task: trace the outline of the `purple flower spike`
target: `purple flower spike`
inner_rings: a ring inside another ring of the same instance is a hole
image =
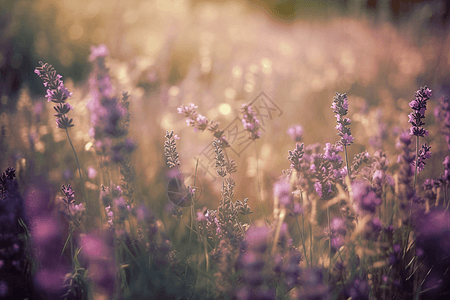
[[[359,211],[363,214],[367,214],[367,213],[371,214],[375,213],[377,207],[381,204],[381,200],[367,183],[363,181],[354,181],[352,185],[352,190],[353,198],[356,204]]]
[[[450,97],[446,96],[442,96],[439,100],[438,105],[435,109],[434,114],[438,123],[440,124],[440,131],[444,138],[445,138],[448,148],[450,149]]]
[[[256,115],[252,108],[249,104],[243,104],[241,110],[242,114],[243,112],[243,117],[242,122],[244,127],[249,133],[249,139],[254,140],[255,140],[261,137],[261,131],[259,130],[259,126],[260,122],[256,117]]]
[[[73,107],[65,102],[72,94],[64,85],[63,81],[61,80],[62,76],[58,74],[51,64],[39,62],[42,66],[35,69],[35,73],[40,77],[43,82],[44,86],[47,87],[46,96],[49,103],[51,101],[60,105],[54,107],[57,113],[55,114],[56,118],[57,128],[66,129],[74,126],[72,123],[73,120],[65,115],[71,110],[73,110]]]
[[[338,134],[341,138],[340,143],[345,146],[352,144],[355,138],[351,135],[351,130],[347,126],[351,124],[351,120],[343,116],[347,115],[349,106],[347,97],[346,93],[342,94],[336,92],[334,99],[333,97],[333,102],[331,107],[337,119],[337,123],[336,128],[338,130]]]
[[[431,158],[431,151],[430,153],[431,146],[427,146],[426,142],[419,151],[419,154],[417,162],[418,168],[418,172],[424,170],[425,164],[425,160]],[[414,167],[415,165],[415,160],[413,163]]]
[[[415,99],[410,102],[409,105],[414,111],[409,114],[409,122],[412,125],[410,129],[410,135],[413,136],[423,137],[428,135],[428,131],[421,127],[426,124],[421,120],[426,117],[424,116],[427,105],[427,101],[431,96],[431,90],[426,86],[422,86],[415,94]]]

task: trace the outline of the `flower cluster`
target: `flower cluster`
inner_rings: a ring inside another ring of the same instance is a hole
[[[354,175],[359,169],[363,163],[368,163],[370,159],[370,156],[368,152],[367,151],[363,151],[363,152],[356,154],[353,159],[352,163],[350,167],[349,174],[350,174]]]
[[[153,213],[145,205],[141,205],[133,212],[137,218],[141,234],[138,238],[145,246],[145,252],[151,255],[155,264],[158,268],[169,267],[174,263],[174,257],[171,257],[172,249],[172,244],[167,234],[159,228],[160,221],[156,219]]]
[[[10,167],[5,170],[0,177],[0,200],[2,200],[6,197],[8,189],[9,183],[13,180],[15,179],[15,169]]]
[[[345,294],[346,298],[356,299],[360,300],[369,299],[370,291],[370,287],[369,283],[365,280],[358,278],[357,278],[353,280],[353,281],[346,289]]]
[[[178,113],[183,115],[187,118],[186,120],[187,126],[194,127],[194,131],[203,131],[207,129],[212,132],[215,139],[219,139],[222,143],[222,147],[229,147],[228,142],[224,135],[224,131],[219,129],[220,122],[214,122],[213,120],[209,121],[206,117],[198,113],[196,109],[199,107],[192,103],[191,103],[188,105],[180,105],[177,109]]]
[[[289,183],[286,179],[282,178],[280,178],[274,185],[273,187],[274,197],[278,199],[279,203],[286,207],[291,206],[293,203],[293,198],[291,188]]]
[[[288,151],[289,154],[288,159],[291,163],[290,168],[293,169],[295,169],[299,174],[301,171],[301,163],[304,153],[304,144],[298,144],[297,142],[296,147],[293,151]]]
[[[369,173],[368,179],[372,182],[372,187],[378,197],[381,198],[382,196],[383,188],[385,184],[389,184],[390,186],[394,186],[394,179],[390,175],[386,174],[388,167],[388,160],[385,154],[380,150],[379,150],[374,153],[372,160],[373,160]]]
[[[193,126],[195,131],[201,130],[199,131],[203,131],[208,128],[209,123],[208,119],[204,116],[198,113],[196,110],[199,107],[192,103],[188,104],[190,105],[185,106],[181,105],[177,109],[179,114],[185,114],[183,115],[187,118],[186,120],[187,126]]]
[[[133,152],[136,146],[132,140],[126,137],[128,133],[127,126],[128,128],[127,120],[128,112],[125,106],[128,106],[128,100],[129,96],[127,92],[122,93],[121,102],[114,94],[108,69],[105,64],[105,60],[108,53],[106,46],[102,45],[96,47],[91,47],[91,52],[90,61],[94,63],[94,70],[89,80],[90,85],[91,99],[86,106],[91,112],[91,127],[89,131],[90,136],[95,140],[94,146],[96,150],[103,158],[103,164],[107,164],[111,161],[116,162],[122,162],[126,156]]]
[[[67,113],[74,108],[69,104],[64,102],[73,95],[64,85],[63,81],[61,80],[62,76],[57,73],[53,66],[47,63],[39,62],[41,66],[36,68],[34,72],[40,77],[44,85],[47,89],[47,94],[48,102],[52,101],[57,104],[54,108],[56,112],[55,116],[56,118],[57,128],[66,129],[74,126],[72,123],[74,119],[67,117]]]
[[[110,187],[106,187],[102,185],[102,190],[100,196],[102,204],[103,203],[108,223],[110,227],[115,229],[118,231],[122,231],[125,229],[124,222],[128,215],[132,209],[132,205],[126,202],[123,196],[123,192],[120,186],[116,186],[111,183]]]
[[[419,252],[423,253],[426,258],[425,264],[430,271],[428,276],[424,280],[423,287],[431,290],[428,294],[426,299],[438,299],[440,295],[444,294],[447,290],[450,283],[450,279],[448,275],[446,275],[449,264],[449,257],[450,253],[448,245],[450,244],[450,215],[447,210],[438,209],[434,209],[427,214],[425,214],[419,218],[413,219],[413,223],[419,234],[416,241]]]
[[[252,107],[248,104],[243,104],[241,108],[241,111],[243,115],[242,123],[244,127],[249,133],[249,139],[254,140],[255,140],[261,137],[261,131],[259,130],[259,126],[260,122],[256,117],[256,115]]]
[[[411,149],[411,145],[412,143],[410,134],[405,131],[400,134],[398,142],[396,146],[401,150],[402,154],[398,156],[398,163],[400,163],[400,167],[398,179],[399,181],[399,197],[402,201],[400,206],[402,209],[406,209],[406,206],[410,204],[412,200],[416,197],[415,190],[411,188],[413,180],[414,174],[414,163],[415,157]]]
[[[107,298],[111,298],[115,291],[116,281],[116,265],[113,252],[113,240],[110,233],[102,234],[90,234],[81,236],[79,242],[81,250],[81,255],[87,263],[88,270],[90,279],[93,281],[95,294]]]
[[[267,285],[265,275],[263,271],[266,263],[264,257],[268,248],[269,238],[269,229],[264,226],[260,227],[254,227],[249,229],[246,235],[246,238],[244,246],[245,251],[243,252],[238,260],[239,266],[243,273],[244,286],[237,290],[236,296],[238,300],[261,299],[275,299],[275,291]]]
[[[377,197],[376,193],[371,186],[364,181],[354,181],[352,185],[352,194],[353,200],[357,206],[357,211],[361,214],[374,214],[378,206],[381,205],[381,199]]]
[[[72,188],[70,184],[66,186],[62,185],[62,192],[65,197],[61,199],[65,203],[64,208],[60,209],[61,213],[65,215],[68,220],[75,225],[81,227],[82,222],[86,209],[83,203],[75,204],[75,193]]]
[[[425,164],[425,160],[431,158],[431,151],[430,153],[431,146],[428,146],[426,143],[422,145],[421,149],[419,149],[418,154],[417,162],[418,172],[424,170]],[[414,166],[416,163],[416,161],[414,161],[413,164]]]
[[[427,86],[423,86],[418,89],[415,94],[415,99],[410,102],[409,105],[414,111],[409,114],[409,123],[411,123],[410,134],[412,136],[416,136],[421,137],[426,136],[430,133],[422,127],[425,123],[421,120],[426,117],[424,116],[427,105],[427,101],[431,96],[431,90]]]
[[[344,185],[344,179],[347,173],[346,167],[342,167],[343,163],[343,159],[338,153],[343,150],[343,146],[340,144],[334,144],[326,143],[326,147],[324,148],[324,152],[314,157],[314,161],[310,167],[310,172],[315,178],[314,188],[320,197],[325,200],[333,197],[336,191],[336,184]]]
[[[23,200],[19,192],[18,184],[15,178],[15,170],[9,167],[0,177],[0,266],[0,281],[1,287],[0,298],[5,299],[11,299],[16,297],[23,298],[31,297],[31,285],[26,273],[26,265],[27,261],[25,256],[26,252],[24,240],[20,237],[24,234],[24,230],[20,224],[24,221]]]
[[[345,221],[341,218],[333,218],[333,219],[330,224],[330,230],[329,234],[330,234],[331,245],[332,249],[337,250],[342,246],[343,246],[345,237],[347,233],[347,228],[345,224]]]
[[[32,220],[30,228],[31,235],[36,254],[36,258],[39,263],[39,268],[34,276],[34,282],[36,291],[48,299],[58,299],[64,291],[64,280],[65,274],[69,273],[70,267],[64,258],[60,259],[65,240],[61,231],[62,227],[53,213],[53,207],[50,205],[52,197],[51,186],[44,179],[40,178],[28,186],[24,196],[27,210]]]
[[[351,134],[351,130],[347,126],[351,124],[351,119],[344,117],[348,112],[348,108],[349,106],[346,93],[342,94],[336,92],[331,108],[332,108],[338,123],[335,128],[338,130],[338,134],[341,138],[340,142],[342,145],[347,146],[353,143],[354,138]]]
[[[444,137],[447,143],[448,148],[450,149],[450,97],[446,96],[442,96],[439,100],[438,105],[435,109],[434,114],[437,120],[437,121],[440,125],[440,129],[441,133]]]
[[[442,178],[447,182],[449,182],[450,180],[450,157],[448,156],[446,156],[443,162],[444,166],[444,172]]]
[[[236,167],[235,162],[234,160],[228,160],[225,158],[224,149],[223,149],[225,146],[223,141],[219,139],[214,139],[213,144],[215,155],[214,160],[215,158],[215,166],[217,174],[222,178],[229,174],[233,173],[237,171]]]
[[[297,142],[301,142],[303,135],[303,131],[304,131],[302,126],[300,125],[295,125],[291,127],[287,130],[287,133],[292,139],[293,140]]]

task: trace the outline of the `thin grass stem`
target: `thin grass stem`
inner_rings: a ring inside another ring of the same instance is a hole
[[[88,203],[84,187],[84,183],[81,172],[81,168],[79,162],[78,157],[71,140],[69,134],[68,130],[66,127],[65,129],[67,136],[69,142],[75,156],[76,161],[80,178],[83,195],[86,205],[87,208],[88,204]]]

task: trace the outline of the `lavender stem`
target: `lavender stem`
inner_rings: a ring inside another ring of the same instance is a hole
[[[67,136],[68,140],[73,151],[75,156],[81,183],[82,190],[84,199],[86,203],[86,208],[88,205],[88,203],[84,187],[84,182],[82,177],[81,170],[79,162],[76,151],[75,150],[69,135],[67,128],[65,128],[65,129]]]

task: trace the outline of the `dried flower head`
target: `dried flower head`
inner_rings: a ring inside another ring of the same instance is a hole
[[[166,135],[165,136],[166,140],[164,144],[164,149],[168,167],[170,168],[177,167],[180,165],[179,155],[177,151],[175,139],[179,139],[177,135],[174,135],[174,131],[168,132],[170,131],[166,131]]]

